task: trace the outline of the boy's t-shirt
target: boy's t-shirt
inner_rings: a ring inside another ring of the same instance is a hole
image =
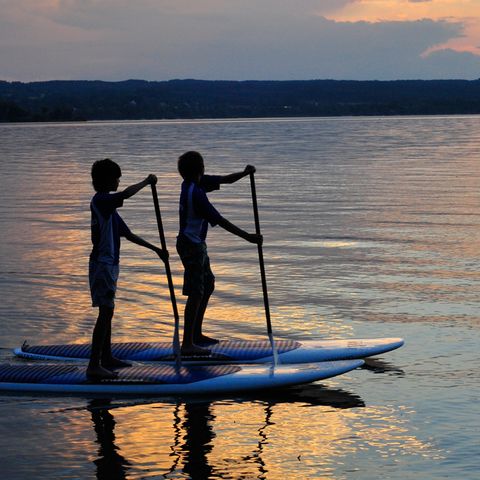
[[[90,257],[90,260],[114,265],[118,265],[120,252],[120,236],[126,236],[130,231],[128,227],[115,209],[123,206],[123,197],[121,193],[112,193],[97,192],[92,199],[90,204],[91,214],[91,235],[93,247]]]
[[[201,243],[206,240],[208,225],[215,226],[221,218],[220,214],[208,200],[206,193],[220,188],[220,176],[204,175],[199,183],[188,181],[183,181],[181,189],[179,214],[180,218],[180,234],[185,236],[191,241],[195,243]]]

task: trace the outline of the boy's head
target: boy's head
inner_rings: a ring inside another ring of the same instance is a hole
[[[95,191],[100,192],[104,192],[115,191],[118,187],[119,180],[121,176],[121,170],[118,164],[107,158],[108,159],[99,160],[94,163],[91,170],[92,182]]]
[[[201,178],[204,173],[204,162],[203,158],[199,152],[193,151],[188,151],[179,157],[178,162],[178,170],[183,179],[189,181],[197,181]]]

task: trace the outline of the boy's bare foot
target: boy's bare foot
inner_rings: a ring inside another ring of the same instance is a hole
[[[190,345],[192,346],[184,347],[182,345],[181,351],[181,355],[184,356],[207,356],[211,353],[209,349],[203,348],[196,345]]]
[[[88,367],[86,373],[87,377],[90,379],[98,380],[109,379],[115,379],[117,376],[117,374],[101,366],[96,366],[98,367]]]
[[[194,339],[195,344],[200,345],[211,345],[219,343],[219,340],[212,338],[202,334],[197,338]]]
[[[103,366],[109,369],[112,368],[117,368],[128,367],[132,366],[132,364],[128,362],[119,359],[115,357],[111,357],[110,359],[103,361],[102,362],[102,366]]]

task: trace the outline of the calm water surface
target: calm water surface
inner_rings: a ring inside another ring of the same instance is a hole
[[[148,173],[156,173],[180,309],[185,301],[180,295],[182,269],[174,248],[180,180],[176,171],[176,158],[188,148],[203,152],[209,173],[228,174],[250,163],[255,166],[273,325],[277,338],[304,339],[403,336],[407,343],[402,349],[369,361],[365,368],[330,380],[269,395],[205,398],[135,399],[0,395],[0,470],[4,479],[158,479],[162,478],[291,479],[401,479],[480,478],[480,360],[479,229],[480,117],[455,117],[291,119],[246,121],[136,122],[31,125],[0,125],[0,222],[3,230],[0,251],[0,356],[2,361],[15,362],[10,350],[23,342],[56,343],[89,341],[96,313],[90,306],[88,283],[90,168],[93,161],[108,156],[123,166],[122,186],[139,181]],[[255,247],[215,227],[209,234],[209,248],[218,286],[206,318],[207,332],[222,338],[265,339],[265,322]],[[124,241],[114,332],[116,341],[171,339],[173,318],[162,264],[148,252]],[[227,218],[247,230],[254,231],[248,179],[211,194],[210,199]],[[151,195],[147,189],[127,202],[121,213],[133,231],[152,242],[159,243]]]

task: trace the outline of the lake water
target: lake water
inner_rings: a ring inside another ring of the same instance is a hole
[[[3,229],[0,250],[0,360],[14,362],[11,350],[26,339],[31,343],[89,342],[97,312],[90,307],[88,283],[90,168],[93,161],[109,156],[122,166],[124,187],[155,172],[180,311],[185,303],[180,294],[182,268],[174,249],[180,180],[176,170],[176,158],[190,148],[204,153],[207,173],[227,174],[253,163],[257,168],[256,180],[273,325],[276,337],[289,339],[405,337],[405,347],[370,361],[363,368],[320,383],[288,389],[282,393],[201,398],[134,399],[0,394],[0,468],[2,479],[159,479],[163,478],[286,479],[477,479],[480,471],[480,206],[480,116],[451,117],[345,118],[135,122],[0,125],[0,223]],[[218,285],[206,317],[206,332],[222,338],[266,339],[266,331],[256,248],[218,228],[211,229],[207,243]],[[148,251],[124,241],[113,338],[118,341],[172,339],[173,321],[163,265]],[[247,230],[254,229],[248,178],[209,195],[223,216]],[[127,202],[121,213],[133,231],[152,242],[159,243],[150,191],[146,189]]]

